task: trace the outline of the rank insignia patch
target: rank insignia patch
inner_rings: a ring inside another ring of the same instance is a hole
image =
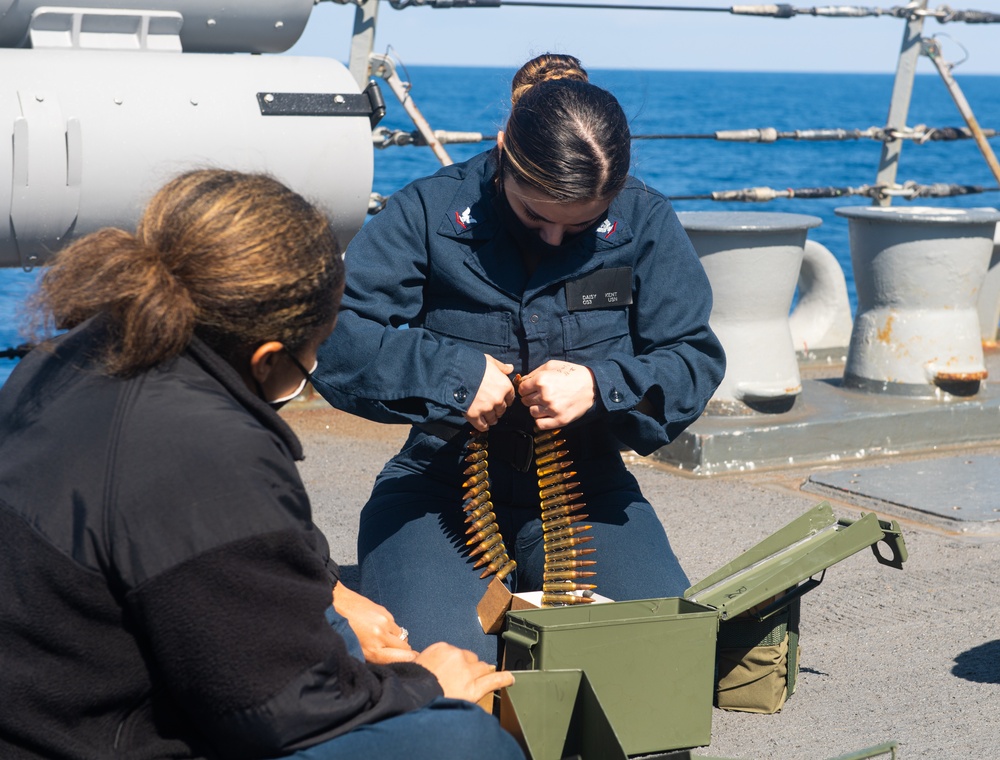
[[[468,227],[477,223],[475,219],[471,217],[471,207],[468,207],[462,212],[455,211],[455,222],[463,229],[467,229]]]

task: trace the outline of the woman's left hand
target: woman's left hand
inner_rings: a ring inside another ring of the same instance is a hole
[[[366,660],[373,663],[382,664],[411,661],[416,658],[418,652],[413,651],[405,637],[404,631],[394,620],[392,615],[388,610],[338,582],[333,590],[333,604],[336,611],[346,619],[359,640]]]
[[[595,404],[595,381],[592,372],[585,366],[557,360],[550,360],[521,379],[518,390],[522,402],[528,409],[540,430],[556,429],[582,417]]]

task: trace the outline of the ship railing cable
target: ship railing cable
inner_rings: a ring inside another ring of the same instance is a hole
[[[671,201],[687,201],[700,200],[732,202],[766,202],[778,199],[821,199],[851,197],[865,197],[873,199],[896,198],[911,200],[922,198],[934,198],[951,197],[1000,191],[1000,187],[994,186],[990,187],[944,183],[920,184],[912,181],[899,184],[875,184],[852,187],[815,187],[778,189],[767,187],[755,187],[693,195],[669,195]]]
[[[904,128],[880,127],[873,126],[866,129],[831,128],[781,131],[772,127],[731,130],[721,130],[708,133],[642,134],[631,136],[636,140],[669,139],[710,139],[726,142],[769,143],[781,140],[812,141],[853,141],[867,139],[882,142],[891,142],[897,140],[909,140],[921,145],[930,141],[950,141],[973,139],[974,135],[968,127],[928,127],[924,125]],[[1000,132],[987,128],[983,132],[986,137],[996,137]]]
[[[913,181],[908,181],[902,184],[880,184],[839,187],[832,186],[778,189],[767,187],[756,187],[689,195],[669,195],[670,201],[706,201],[760,203],[781,199],[829,199],[851,197],[865,197],[875,200],[890,198],[899,198],[910,201],[922,198],[934,198],[953,197],[1000,191],[1000,186],[965,185],[945,183],[919,184]],[[383,210],[389,196],[373,192],[370,196],[368,214],[373,216]]]
[[[550,8],[690,12],[713,12],[744,16],[783,18],[801,16],[854,18],[869,17],[886,17],[911,20],[920,17],[936,19],[940,23],[950,23],[959,22],[973,24],[1000,23],[1000,14],[991,12],[974,10],[954,10],[946,5],[933,9],[919,9],[911,5],[886,7],[833,5],[826,6],[796,7],[786,3],[766,4],[740,4],[727,7],[683,6],[648,3],[646,4],[585,2],[562,2],[552,0],[389,0],[390,6],[397,10],[422,6],[438,9],[463,8],[533,7]],[[332,0],[341,4],[353,4],[356,0]]]
[[[807,141],[855,141],[868,139],[885,143],[897,140],[907,140],[919,144],[973,139],[974,135],[968,127],[929,127],[925,125],[903,128],[879,127],[872,126],[864,129],[826,128],[782,131],[772,127],[731,130],[721,130],[705,133],[665,133],[632,135],[633,140],[705,139],[723,142],[770,143],[780,140]],[[427,140],[421,132],[377,127],[373,132],[373,144],[380,149],[402,146],[428,146]],[[435,130],[433,134],[440,144],[467,144],[495,141],[497,135],[468,131]],[[982,129],[984,136],[991,138],[1000,135],[996,129]]]

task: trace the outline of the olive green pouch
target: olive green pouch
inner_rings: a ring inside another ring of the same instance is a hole
[[[786,700],[794,692],[799,662],[798,629],[799,598],[785,608],[762,621],[747,613],[721,623],[718,636],[715,705],[720,709],[769,714],[780,711]]]

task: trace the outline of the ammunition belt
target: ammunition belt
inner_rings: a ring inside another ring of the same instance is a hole
[[[538,480],[540,515],[543,530],[544,554],[542,606],[589,603],[595,584],[578,582],[596,575],[595,571],[583,569],[597,564],[593,559],[582,559],[596,550],[580,546],[592,540],[593,536],[583,535],[593,527],[583,522],[589,515],[577,513],[585,506],[580,492],[574,491],[580,484],[572,479],[577,476],[560,430],[536,431],[532,436],[517,429],[495,427],[487,432],[473,432],[465,444],[465,457],[463,507],[468,525],[466,546],[471,546],[470,557],[480,556],[473,568],[486,566],[479,578],[484,578],[494,572],[501,580],[516,568],[516,561],[510,558],[502,538],[490,498],[489,459],[496,456],[522,472],[529,472],[533,461]],[[435,429],[443,426],[420,425],[424,431],[448,441],[455,436],[446,437]]]

